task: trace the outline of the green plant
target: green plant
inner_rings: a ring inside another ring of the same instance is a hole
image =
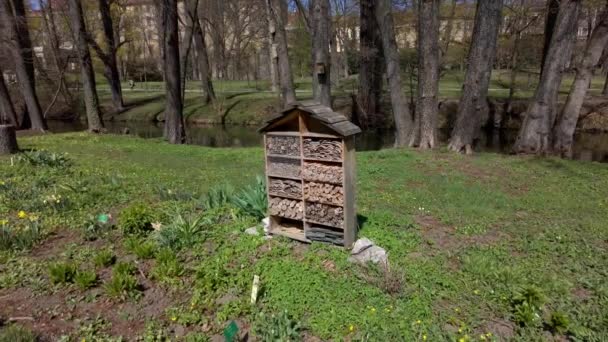
[[[85,290],[92,287],[96,285],[98,279],[97,274],[93,271],[88,271],[78,270],[74,277],[74,282],[81,290]]]
[[[206,228],[211,224],[211,220],[202,214],[189,216],[184,215],[181,211],[176,210],[172,220],[169,224],[162,227],[157,234],[157,240],[160,246],[167,247],[176,250],[183,248],[190,247],[196,243],[204,240],[206,236],[205,228]]]
[[[121,211],[118,222],[120,228],[125,235],[139,235],[144,234],[152,230],[152,224],[155,220],[155,213],[146,205],[142,203],[137,203],[129,206]]]
[[[38,218],[29,216],[18,221],[10,222],[7,220],[0,220],[0,250],[22,250],[30,248],[42,238],[39,221]]]
[[[261,341],[268,342],[283,341],[287,342],[292,341],[298,341],[302,340],[300,333],[301,327],[301,323],[293,319],[285,310],[275,314],[271,314],[270,316],[262,312],[258,315],[254,325],[253,332]]]
[[[133,236],[126,239],[124,245],[127,250],[134,254],[140,259],[152,259],[156,250],[156,243],[136,236]]]
[[[105,283],[104,289],[109,296],[122,300],[125,300],[129,298],[138,298],[141,293],[137,279],[133,274],[136,268],[132,265],[127,263],[119,263],[114,266],[112,277],[109,282]]]
[[[547,323],[547,327],[554,333],[561,334],[566,334],[569,330],[570,325],[570,321],[565,313],[561,311],[553,311]]]
[[[49,167],[58,168],[68,167],[72,164],[66,153],[59,153],[51,152],[44,150],[38,150],[36,151],[32,151],[24,152],[18,155],[17,159],[21,162],[28,163],[34,166],[45,166]]]
[[[529,286],[524,288],[523,288],[514,295],[512,301],[515,321],[522,326],[533,326],[538,324],[541,320],[540,314],[546,299],[540,288],[533,286]]]
[[[110,216],[106,214],[102,214],[97,216],[93,215],[89,216],[88,220],[84,223],[83,234],[85,239],[89,241],[95,240],[105,235],[113,229],[113,226],[110,222]]]
[[[203,197],[201,200],[201,204],[204,210],[208,210],[218,208],[226,205],[232,203],[234,194],[234,189],[230,186],[226,184],[221,184],[213,187]]]
[[[77,268],[71,263],[65,262],[57,262],[49,265],[49,273],[50,279],[53,284],[61,284],[72,283],[77,272]]]
[[[30,330],[20,325],[12,324],[4,327],[0,326],[0,342],[33,342],[37,341],[37,336]]]
[[[247,215],[252,216],[260,220],[267,216],[267,198],[265,180],[260,176],[258,176],[255,183],[245,188],[234,197],[233,200],[234,205],[238,207],[241,211],[243,213]]]
[[[113,265],[116,261],[116,257],[111,250],[102,250],[97,253],[93,258],[93,262],[95,266],[99,268],[106,267]]]
[[[158,186],[157,189],[158,194],[161,201],[190,201],[196,197],[191,193],[178,190],[171,189],[163,186]]]
[[[167,280],[171,278],[175,278],[181,276],[184,272],[184,268],[182,263],[179,259],[177,255],[170,249],[165,248],[160,250],[157,254],[156,257],[157,264],[155,266],[152,271],[152,275],[157,279],[163,280]]]

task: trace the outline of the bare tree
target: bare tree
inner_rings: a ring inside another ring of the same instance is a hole
[[[541,154],[551,151],[551,132],[555,119],[555,110],[559,88],[561,83],[563,71],[567,62],[570,58],[576,34],[578,20],[581,4],[581,0],[561,0],[555,27],[535,95],[528,107],[513,149],[517,153]]]
[[[113,108],[117,111],[122,111],[124,107],[120,77],[117,61],[117,54],[119,47],[123,45],[126,41],[118,42],[115,36],[110,6],[112,0],[98,0],[98,6],[102,24],[105,39],[106,51],[103,50],[91,36],[88,36],[90,44],[104,65],[104,76],[107,80],[109,84],[112,97]]]
[[[5,84],[3,74],[2,68],[0,66],[0,125],[4,123],[9,123],[14,126],[18,128],[18,122],[16,113],[13,104],[11,100],[10,94]]]
[[[552,36],[554,32],[559,11],[560,7],[560,0],[547,0],[547,8],[545,21],[544,36],[544,41],[542,53],[541,66],[541,72],[544,68],[544,66],[548,52],[552,40]]]
[[[418,85],[417,104],[414,131],[410,140],[410,146],[418,146],[423,149],[434,148],[437,143],[438,90],[439,74],[439,0],[420,0],[418,3],[418,66],[419,70],[418,74]]]
[[[461,97],[458,108],[457,117],[448,148],[453,151],[471,153],[474,139],[478,138],[483,121],[487,119],[488,113],[487,94],[496,51],[498,33],[501,21],[503,0],[478,1],[472,40],[467,62],[467,69]]]
[[[272,54],[277,60],[278,72],[281,90],[282,105],[285,106],[297,102],[294,87],[287,46],[287,38],[285,28],[285,22],[282,14],[286,9],[286,4],[284,0],[265,0],[269,16],[270,22],[269,26],[272,39],[271,49],[273,50]]]
[[[27,109],[28,115],[20,124],[21,128],[29,128],[28,119],[32,129],[41,130],[47,130],[46,122],[43,116],[36,91],[35,80],[33,51],[26,18],[26,13],[23,0],[2,0],[0,3],[0,18],[5,24],[7,30],[8,46],[12,54],[13,58],[20,91],[24,99]]]
[[[600,60],[603,50],[608,44],[608,8],[605,8],[600,16],[595,28],[587,42],[584,56],[580,64],[576,70],[576,76],[571,88],[566,102],[559,117],[554,130],[554,152],[565,157],[572,157],[572,146],[574,134],[583,102],[593,76],[593,71]]]
[[[178,14],[177,5],[177,0],[160,0],[159,5],[161,16],[160,20],[161,34],[162,39],[161,42],[164,53],[164,66],[165,90],[166,94],[164,136],[171,144],[181,144],[185,143],[186,137],[183,116],[183,103],[182,98],[179,47]]]
[[[185,0],[184,34],[180,47],[180,65],[181,75],[182,101],[185,97],[186,80],[188,65],[188,58],[189,60],[193,39],[194,29],[195,25],[198,21],[198,10],[199,0]]]
[[[313,97],[323,105],[331,107],[331,64],[329,48],[330,44],[331,23],[330,18],[330,7],[329,0],[311,0],[312,20],[312,44],[313,66]]]
[[[359,78],[358,93],[356,98],[355,115],[359,125],[365,129],[380,126],[382,119],[380,113],[380,98],[382,91],[382,76],[383,70],[382,39],[380,35],[380,31],[375,14],[376,1],[372,0],[360,0],[360,25],[359,38],[360,42],[359,55]]]
[[[216,100],[216,96],[211,78],[211,72],[210,70],[208,53],[205,38],[205,33],[203,29],[206,25],[201,25],[200,20],[193,21],[194,27],[193,35],[194,37],[194,47],[197,52],[198,65],[200,73],[202,85],[202,89],[204,94],[204,102],[207,104]]]
[[[394,28],[393,19],[391,11],[392,8],[390,0],[379,0],[376,5],[375,12],[376,20],[379,25],[384,57],[386,62],[386,69],[390,92],[393,113],[395,124],[395,147],[403,147],[407,145],[412,128],[412,121],[406,98],[404,95],[401,78],[401,69],[399,63],[399,54],[396,42]]]
[[[94,132],[101,132],[104,128],[99,106],[99,102],[96,89],[95,76],[88,44],[88,34],[86,29],[80,0],[69,0],[69,14],[71,25],[75,39],[75,45],[78,55],[81,67],[81,79],[83,87],[85,105],[89,131]]]

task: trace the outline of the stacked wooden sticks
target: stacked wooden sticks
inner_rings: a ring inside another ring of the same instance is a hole
[[[311,219],[313,221],[320,223],[327,224],[334,227],[342,227],[344,218],[343,207],[335,207],[323,204],[317,203],[308,203],[306,207],[306,217]]]
[[[294,156],[300,156],[300,143],[298,137],[284,136],[269,136],[266,141],[267,143],[267,150],[269,154],[283,155]]]
[[[324,139],[322,140],[316,140],[308,138],[303,140],[303,146],[304,156],[310,158],[333,161],[342,161],[342,145],[341,141]]]
[[[269,207],[271,215],[273,215],[299,220],[303,219],[303,202],[295,200],[274,197],[269,200]]]
[[[271,179],[269,185],[269,193],[272,195],[280,195],[292,197],[301,198],[302,192],[301,183],[300,181],[277,179]]]
[[[328,165],[320,163],[309,162],[304,164],[302,175],[305,180],[325,182],[337,184],[341,184],[343,180],[342,166],[336,165]]]
[[[342,205],[344,198],[343,193],[343,189],[341,186],[324,183],[306,183],[304,186],[304,194],[306,199],[315,202],[321,202],[329,204]]]

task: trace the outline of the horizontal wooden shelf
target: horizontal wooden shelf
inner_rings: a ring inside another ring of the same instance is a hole
[[[300,132],[290,131],[286,131],[284,132],[268,132],[264,133],[267,135],[274,136],[299,136],[301,135]]]
[[[344,207],[344,205],[342,204],[336,204],[322,201],[306,199],[305,197],[304,201],[306,202],[313,203],[317,203],[331,206],[340,207]]]
[[[290,227],[286,227],[278,226],[280,227],[276,227],[270,231],[271,234],[276,235],[284,236],[293,239],[304,242],[310,243],[312,241],[305,237],[305,233],[303,229],[294,228]]]
[[[276,154],[267,154],[267,157],[272,158],[279,158],[290,159],[299,160],[302,158],[299,156],[284,155]]]
[[[302,201],[302,199],[301,197],[297,197],[288,195],[285,195],[273,193],[269,193],[269,196],[273,197],[277,197]]]
[[[342,164],[342,160],[332,160],[316,158],[308,157],[304,156],[304,160],[307,161],[320,162],[337,163]]]
[[[340,139],[341,139],[341,137],[334,135],[321,133],[309,132],[306,132],[302,133],[302,135],[303,137],[318,138]]]
[[[326,223],[323,223],[307,219],[308,218],[305,218],[305,222],[309,224],[313,224],[318,225],[335,228],[338,229],[344,230],[343,225],[342,226],[338,226]]]
[[[266,176],[273,178],[281,178],[286,179],[297,180],[301,181],[302,179],[301,177],[289,176],[285,176],[270,174],[269,174]]]
[[[318,180],[306,179],[302,179],[306,182],[318,183],[322,183],[336,185],[343,186],[343,182],[334,182]]]

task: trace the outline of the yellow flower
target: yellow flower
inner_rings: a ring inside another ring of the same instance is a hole
[[[465,342],[467,341],[463,338],[461,338],[457,341],[460,342]]]
[[[176,321],[177,319],[177,317],[176,316],[172,316],[171,319],[171,321]]]
[[[19,219],[23,219],[27,217],[27,213],[25,211],[21,210],[22,211],[19,211],[17,216],[18,216]]]
[[[427,336],[425,333],[422,337],[423,341],[426,341],[427,340]]]
[[[0,181],[0,186],[1,186],[6,184],[4,181]]]
[[[460,327],[458,330],[458,333],[462,333],[463,331],[462,327],[461,329]]]
[[[491,337],[493,335],[491,334],[493,333],[490,332],[486,333],[486,335],[487,337]]]
[[[481,292],[480,291],[476,289],[476,290],[473,291],[474,294],[477,295]]]
[[[485,341],[486,340],[486,336],[482,334],[481,334],[479,338],[481,339],[479,340]]]
[[[370,311],[373,313],[377,312],[376,311],[376,308],[372,307]]]
[[[416,323],[417,324],[421,324],[421,320],[416,320],[415,324]]]
[[[354,325],[350,324],[352,325],[349,325],[349,331],[352,332],[353,332],[355,328]]]
[[[0,220],[0,226],[2,225],[6,225],[8,224],[8,220],[4,219],[2,220]]]

